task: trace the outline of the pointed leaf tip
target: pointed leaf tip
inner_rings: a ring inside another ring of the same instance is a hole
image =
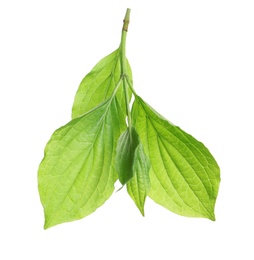
[[[215,221],[214,208],[218,192],[220,180],[220,170],[218,165],[214,158],[206,147],[200,142],[176,126],[170,123],[162,117],[140,98],[137,96],[134,102],[132,112],[133,120],[133,124],[137,131],[146,153],[150,160],[151,165],[150,178],[151,188],[148,195],[157,203],[174,212],[180,215],[192,217],[201,217],[208,218]]]
[[[144,146],[140,143],[136,149],[135,152],[134,156],[133,171],[134,175],[132,179],[127,183],[127,190],[130,196],[133,200],[143,217],[145,215],[144,210],[145,201],[147,196],[150,189],[150,180],[149,176],[150,166],[150,162],[144,151],[143,147]]]
[[[69,122],[69,123],[55,131],[45,149],[45,156],[39,167],[38,177],[40,198],[44,207],[45,217],[45,223],[44,228],[47,229],[58,224],[75,220],[80,219],[92,213],[106,201],[111,195],[114,190],[114,186],[117,176],[113,165],[117,140],[125,126],[124,116],[114,97],[91,112],[90,112]]]

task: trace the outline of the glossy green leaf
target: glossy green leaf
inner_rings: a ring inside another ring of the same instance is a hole
[[[117,171],[119,180],[123,185],[127,183],[133,176],[134,175],[133,168],[134,157],[135,151],[139,143],[138,135],[137,134],[134,128],[127,128],[120,137],[117,144],[116,156],[115,160],[116,170]]]
[[[211,154],[204,145],[182,130],[178,127],[170,123],[156,112],[139,97],[136,96],[132,111],[133,123],[149,158],[152,168],[150,174],[151,189],[149,195],[155,202],[176,213],[181,215],[193,217],[204,217],[215,221],[214,208],[220,181],[219,167]]]
[[[144,216],[144,206],[147,195],[150,189],[150,180],[149,178],[150,164],[149,160],[144,151],[143,147],[144,146],[140,143],[135,150],[134,156],[133,169],[133,175],[134,175],[127,184],[127,189],[129,194],[133,200],[143,216]]]
[[[122,75],[121,64],[121,48],[117,49],[117,50],[105,57],[97,63],[93,69],[87,74],[81,82],[75,97],[74,103],[72,109],[72,119],[82,115],[98,105],[107,99],[112,96],[114,90],[117,83],[120,79]],[[116,96],[122,110],[125,111],[125,100],[123,86],[122,88],[123,83],[121,83]],[[131,81],[132,75],[130,65],[126,59],[127,69],[126,73]],[[131,97],[131,92],[129,89],[129,97]]]
[[[45,229],[57,224],[74,220],[79,219],[93,212],[107,200],[114,190],[114,183],[117,179],[117,175],[114,168],[114,163],[116,144],[119,137],[125,126],[125,118],[115,98],[111,98],[93,110],[78,118],[74,119],[64,126],[55,131],[45,149],[45,156],[39,167],[38,177],[40,198],[44,208],[45,216]]]

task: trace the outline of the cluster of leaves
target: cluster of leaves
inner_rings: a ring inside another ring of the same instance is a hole
[[[215,220],[214,209],[220,179],[219,168],[215,160],[208,150],[204,145],[182,130],[165,119],[146,103],[133,89],[131,69],[125,55],[125,42],[129,19],[129,9],[127,9],[120,47],[115,51],[101,60],[82,81],[76,94],[72,111],[72,120],[68,123],[54,132],[45,148],[45,155],[39,167],[38,177],[40,198],[44,208],[45,216],[45,229],[60,223],[80,219],[92,213],[108,199],[114,190],[114,184],[118,178],[122,185],[126,185],[129,194],[142,214],[144,216],[144,206],[147,195],[159,204],[172,211],[183,216],[203,217]],[[132,94],[135,98],[131,110],[129,105]]]

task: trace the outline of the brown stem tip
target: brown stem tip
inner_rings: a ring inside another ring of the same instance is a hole
[[[128,31],[128,27],[130,20],[130,11],[132,11],[128,8],[127,8],[124,20],[122,21],[124,22],[122,30],[127,32]]]

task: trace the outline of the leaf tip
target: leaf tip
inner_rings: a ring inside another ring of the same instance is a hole
[[[212,221],[216,221],[215,215],[213,210],[211,213],[210,211],[207,217],[208,219]]]
[[[58,224],[61,224],[54,221],[53,220],[52,216],[48,215],[45,211],[44,216],[45,214],[44,220],[45,218],[44,225],[44,230],[46,230]]]
[[[49,229],[51,226],[46,222],[45,222],[43,227],[45,231],[46,230]]]
[[[45,221],[44,226],[44,230],[46,230],[53,226],[55,226],[51,224],[49,220],[48,222],[46,218]]]
[[[145,217],[144,209],[143,209],[141,210],[140,211],[142,216]]]
[[[136,205],[140,212],[143,217],[145,217],[144,206],[140,205],[137,205],[136,203]]]
[[[215,222],[216,220],[215,215],[213,214],[208,218],[212,221]]]

